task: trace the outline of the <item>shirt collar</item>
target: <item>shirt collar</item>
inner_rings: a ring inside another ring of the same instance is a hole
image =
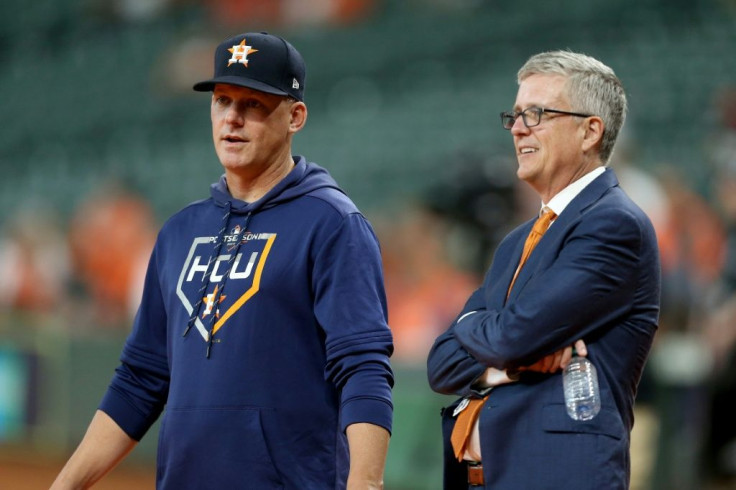
[[[599,166],[570,184],[557,194],[547,203],[542,203],[542,210],[546,207],[555,212],[558,217],[567,206],[583,189],[605,171],[607,167]]]

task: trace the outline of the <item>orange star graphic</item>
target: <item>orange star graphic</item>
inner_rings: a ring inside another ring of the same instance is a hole
[[[249,46],[246,46],[246,42],[245,37],[239,45],[234,46],[228,49],[233,55],[229,61],[227,67],[234,63],[243,63],[247,68],[248,64],[247,56],[258,51]]]
[[[219,285],[216,285],[215,289],[211,295],[207,295],[203,300],[204,300],[207,307],[202,315],[203,320],[209,313],[214,308],[215,308],[215,317],[219,318],[220,314],[219,312],[219,308],[216,308],[215,305],[221,303],[227,296],[221,294],[218,296]]]

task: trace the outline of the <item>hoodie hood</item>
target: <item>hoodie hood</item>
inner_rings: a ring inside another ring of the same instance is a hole
[[[201,310],[211,279],[211,268],[217,264],[217,258],[220,257],[225,235],[230,228],[234,215],[245,216],[235,239],[236,246],[226,263],[224,279],[218,286],[221,296],[225,290],[228,278],[241,245],[243,236],[248,230],[251,218],[255,213],[300,197],[320,189],[331,188],[345,194],[326,170],[316,164],[307,161],[304,157],[294,156],[295,166],[291,172],[271,189],[259,200],[252,202],[247,202],[234,198],[228,189],[225,174],[216,183],[211,185],[211,196],[216,206],[223,208],[222,224],[213,245],[213,252],[208,260],[205,272],[205,280],[196,296],[197,300],[183,334],[185,337],[194,324]],[[206,358],[210,356],[216,316],[211,314],[207,343]]]
[[[289,201],[319,189],[326,188],[333,188],[344,194],[344,192],[326,170],[315,163],[309,162],[302,156],[294,156],[295,166],[287,176],[279,182],[260,199],[253,202],[247,202],[234,198],[229,191],[225,175],[221,176],[218,182],[211,184],[211,196],[217,205],[223,207],[230,207],[230,213],[247,214],[272,207],[278,204]]]

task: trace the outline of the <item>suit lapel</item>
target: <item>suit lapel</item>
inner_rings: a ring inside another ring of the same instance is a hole
[[[612,169],[607,168],[605,172],[596,178],[579,193],[567,206],[544,235],[520,272],[507,301],[512,301],[530,278],[549,263],[548,258],[558,251],[570,225],[577,221],[581,215],[592,205],[596,202],[612,187],[618,186],[618,181]],[[515,260],[511,260],[512,264],[507,267],[502,277],[506,288],[510,283],[520,259],[526,237],[530,231],[535,220],[533,219],[519,227],[523,232],[514,247],[512,256]]]

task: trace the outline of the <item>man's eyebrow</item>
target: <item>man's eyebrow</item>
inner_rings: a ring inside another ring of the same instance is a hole
[[[542,104],[535,103],[532,103],[528,104],[523,108],[517,104],[515,104],[512,110],[515,112],[521,112],[528,109],[533,108],[538,108],[549,107]]]

